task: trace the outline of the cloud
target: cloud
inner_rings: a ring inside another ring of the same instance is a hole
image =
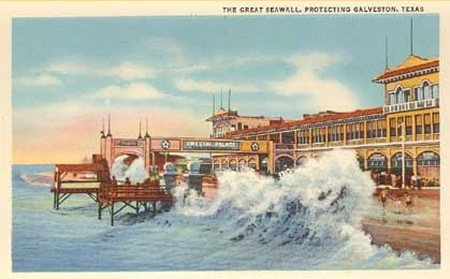
[[[193,63],[186,63],[182,64],[177,67],[174,67],[168,70],[181,73],[203,72],[213,70],[215,71],[220,70],[234,69],[239,68],[243,66],[250,65],[254,65],[260,63],[275,61],[279,61],[279,57],[271,55],[266,55],[251,53],[247,54],[244,53],[240,54],[236,54],[231,56],[221,55],[214,57],[208,57],[201,61],[197,61]]]
[[[150,85],[146,83],[132,83],[124,86],[112,85],[103,88],[89,95],[89,98],[111,100],[109,99],[130,100],[141,100],[160,99],[165,97],[167,95]]]
[[[312,53],[308,54],[296,54],[286,59],[285,62],[295,67],[294,73],[290,76],[283,80],[269,82],[269,86],[278,95],[289,97],[297,104],[299,108],[310,110],[325,110],[329,109],[339,111],[352,110],[359,107],[356,94],[346,85],[336,79],[321,76],[322,72],[341,61],[342,57],[338,55],[334,55],[326,53]]]
[[[147,79],[155,77],[156,72],[153,68],[141,65],[131,62],[123,62],[117,65],[109,66],[96,65],[95,63],[87,63],[81,59],[79,60],[68,60],[51,63],[51,64],[44,68],[44,71],[66,75],[82,75],[89,76],[110,77],[128,81]]]
[[[124,80],[134,80],[150,78],[154,77],[155,73],[153,69],[128,62],[124,62],[124,63],[110,69],[105,70],[103,74],[112,76],[113,77],[118,77]]]
[[[100,152],[100,132],[107,115],[111,113],[111,132],[115,138],[136,138],[139,133],[139,120],[145,128],[145,119],[148,118],[148,131],[152,137],[175,137],[179,136],[208,137],[210,128],[210,124],[204,121],[205,116],[185,110],[181,107],[170,109],[155,107],[135,107],[131,108],[119,106],[107,106],[82,102],[78,100],[68,101],[61,103],[56,103],[34,108],[18,109],[13,110],[12,128],[13,134],[13,162],[18,163],[79,163],[86,156]],[[144,127],[141,134],[145,134]]]
[[[59,85],[61,82],[59,78],[53,75],[45,73],[41,74],[40,74],[33,76],[28,76],[17,78],[17,82],[33,86],[46,86]]]
[[[179,90],[187,92],[195,91],[199,92],[208,93],[214,93],[218,92],[222,90],[226,90],[230,89],[234,92],[258,92],[261,90],[254,85],[250,84],[227,83],[217,82],[209,80],[200,80],[186,79],[182,79],[177,81],[175,85]]]

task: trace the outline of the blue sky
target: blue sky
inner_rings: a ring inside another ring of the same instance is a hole
[[[389,66],[399,65],[410,53],[410,19],[414,18],[414,54],[427,58],[439,56],[439,19],[437,15],[345,15],[319,16],[176,16],[131,17],[19,18],[13,20],[12,57],[13,105],[13,137],[15,150],[25,150],[14,154],[15,162],[28,157],[23,152],[36,150],[37,143],[31,143],[30,138],[48,143],[42,151],[48,154],[61,141],[72,139],[73,133],[79,136],[79,148],[72,150],[74,154],[96,144],[103,117],[110,113],[117,136],[132,137],[137,135],[138,122],[149,118],[149,133],[158,136],[209,136],[210,126],[204,121],[212,112],[212,94],[216,95],[217,110],[222,89],[224,107],[228,89],[232,91],[232,107],[244,115],[267,115],[295,119],[304,114],[326,109],[342,111],[383,105],[383,87],[370,81],[385,69],[384,39],[388,37]]]

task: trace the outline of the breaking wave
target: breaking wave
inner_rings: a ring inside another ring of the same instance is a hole
[[[361,222],[375,186],[367,173],[360,171],[354,151],[337,150],[328,152],[323,157],[308,161],[306,165],[282,174],[279,180],[259,175],[252,171],[238,172],[226,171],[218,175],[219,183],[217,197],[211,202],[193,193],[186,196],[186,186],[177,188],[175,194],[177,200],[176,211],[185,216],[200,217],[211,226],[222,232],[231,242],[243,245],[267,247],[268,253],[275,254],[287,250],[298,256],[300,268],[309,269],[378,268],[421,268],[433,266],[430,259],[420,261],[413,252],[403,252],[400,256],[387,247],[378,247],[371,244],[371,237],[363,232]]]
[[[142,183],[149,176],[145,168],[145,163],[143,157],[138,157],[132,161],[129,165],[124,162],[128,159],[128,155],[124,155],[118,157],[115,159],[111,168],[111,176],[115,176],[118,181],[124,181],[128,177],[133,184],[138,183]]]

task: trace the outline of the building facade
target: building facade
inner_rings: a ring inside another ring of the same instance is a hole
[[[286,122],[280,117],[251,116],[242,116],[235,110],[221,108],[205,121],[212,121],[212,138],[222,138],[228,133],[236,131],[240,131],[266,126]]]
[[[324,151],[336,148],[347,148],[355,150],[362,168],[377,173],[402,175],[403,162],[405,162],[405,178],[415,174],[419,174],[426,186],[439,186],[440,154],[439,137],[440,133],[439,100],[439,58],[425,59],[411,54],[405,61],[396,67],[387,69],[372,81],[383,86],[384,104],[378,107],[345,112],[326,111],[311,115],[304,115],[302,119],[293,121],[265,122],[258,127],[249,126],[245,129],[231,129],[214,134],[214,136],[236,139],[259,140],[269,140],[273,142],[274,150],[273,162],[276,171],[301,165],[310,158],[320,156]],[[243,164],[252,158],[236,156],[232,158],[222,156],[213,158],[213,164],[230,162],[234,159],[233,168],[238,168],[239,162]],[[214,125],[224,120],[218,116],[207,119],[213,122],[213,129],[218,128]]]

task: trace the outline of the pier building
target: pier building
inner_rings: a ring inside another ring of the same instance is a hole
[[[359,109],[347,112],[323,111],[316,114],[304,115],[301,119],[293,121],[282,121],[245,129],[240,129],[226,133],[222,138],[246,140],[265,140],[273,142],[274,150],[273,163],[275,171],[304,164],[308,159],[322,155],[324,151],[336,148],[352,149],[356,151],[361,168],[377,173],[402,175],[403,161],[405,165],[404,176],[409,177],[414,174],[419,174],[426,186],[439,186],[440,154],[439,79],[439,58],[424,58],[411,54],[399,65],[387,69],[373,79],[374,83],[383,85],[384,104],[378,107]],[[213,158],[213,165],[227,165],[232,168],[240,162],[249,162],[250,158],[243,156],[236,155],[232,156],[217,156]]]

